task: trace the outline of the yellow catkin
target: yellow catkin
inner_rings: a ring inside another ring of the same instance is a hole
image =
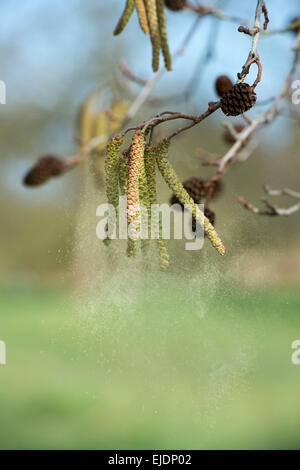
[[[116,136],[111,140],[107,146],[107,150],[105,164],[105,184],[106,188],[107,202],[112,205],[117,213],[118,209],[119,201],[119,188],[118,165],[118,159],[120,148],[122,144],[123,140],[120,136]],[[108,241],[110,236],[108,232]]]
[[[127,219],[128,225],[131,224],[137,228],[140,227],[140,213],[136,211],[139,203],[140,203],[139,182],[142,161],[144,153],[145,137],[143,133],[139,131],[136,131],[132,139],[130,150],[128,165],[127,199]],[[137,240],[128,237],[128,242],[127,255],[130,257],[134,256],[136,252]]]
[[[140,203],[145,207],[147,211],[148,223],[148,238],[146,239],[142,239],[142,250],[145,254],[148,250],[150,242],[151,232],[149,232],[149,219],[151,222],[151,210],[150,195],[148,190],[148,186],[145,167],[145,161],[143,157],[141,160],[140,174],[139,177],[139,185]]]
[[[167,155],[169,146],[169,142],[165,140],[158,145],[156,149],[156,158],[158,167],[163,177],[170,188],[177,197],[177,198],[182,204],[192,208],[191,212],[193,216],[200,225],[203,225],[203,219],[204,221],[204,230],[208,238],[214,247],[222,256],[225,255],[225,248],[221,239],[207,217],[199,210],[197,212],[197,207],[195,203],[184,188],[177,175],[167,158]]]
[[[119,179],[119,183],[120,191],[121,195],[125,195],[127,194],[127,190],[128,174],[130,149],[125,149],[122,153],[119,158],[118,167]]]
[[[114,31],[114,35],[118,35],[119,34],[123,31],[127,24],[133,12],[135,5],[135,4],[134,0],[126,0],[126,3],[125,8]]]
[[[158,244],[160,259],[160,268],[164,271],[168,269],[169,265],[169,256],[167,247],[164,240],[163,239],[161,233],[161,223],[160,226],[160,237],[157,242]]]
[[[151,206],[157,203],[156,179],[155,162],[155,148],[147,146],[145,149],[144,157],[145,171],[147,182],[148,195],[150,207],[150,215],[151,213]],[[162,270],[166,270],[169,265],[169,256],[166,244],[162,237],[162,232],[161,219],[159,222],[159,237],[157,241],[159,251],[160,259],[160,266]],[[149,215],[148,224],[149,238],[151,235],[151,218]]]
[[[169,49],[167,37],[166,22],[166,17],[164,0],[156,0],[157,11],[159,30],[161,42],[161,46],[165,63],[167,70],[172,70],[172,61]]]
[[[135,0],[135,4],[137,12],[140,25],[140,26],[142,30],[145,34],[149,34],[149,30],[147,17],[146,10],[144,2],[144,0]]]
[[[159,28],[158,21],[157,13],[156,0],[144,0],[145,5],[146,9],[149,28],[151,41],[152,45],[152,65],[153,71],[157,71],[159,67],[159,61],[160,49],[161,45]]]

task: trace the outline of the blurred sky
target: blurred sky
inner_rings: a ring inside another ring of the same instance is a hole
[[[28,103],[51,107],[69,90],[69,80],[71,76],[74,89],[83,75],[88,79],[92,72],[86,67],[89,62],[90,54],[94,54],[94,61],[100,64],[112,54],[111,59],[116,60],[122,57],[126,58],[137,73],[150,75],[150,49],[148,39],[140,32],[135,18],[131,19],[128,27],[119,38],[112,37],[112,31],[125,0],[68,0],[64,2],[56,0],[3,0],[1,4],[2,27],[0,33],[0,46],[2,54],[1,78],[8,83],[8,105],[17,105]],[[230,22],[222,22],[216,45],[217,54],[207,73],[207,78],[221,71],[228,72],[232,75],[240,69],[249,48],[250,38],[237,32],[237,25]],[[290,56],[287,50],[292,42],[292,34],[263,39],[260,44],[260,51],[264,67],[264,79],[260,88],[260,93],[267,93],[270,88],[278,88]],[[195,60],[206,48],[206,37],[211,21],[219,22],[208,17],[202,20],[202,24],[189,49],[182,59],[174,67],[174,72],[164,79],[173,82],[187,78]],[[271,29],[285,26],[290,19],[300,13],[299,0],[272,0],[270,6]],[[189,11],[182,13],[169,13],[168,27],[173,51],[179,45],[195,15]],[[226,12],[252,20],[257,0],[246,0],[242,2],[234,0],[222,0],[219,4],[226,4]],[[105,70],[100,68],[100,75],[106,76]]]

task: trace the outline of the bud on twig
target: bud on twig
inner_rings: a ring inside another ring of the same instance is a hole
[[[230,78],[226,75],[220,75],[216,80],[215,85],[216,93],[217,93],[219,97],[222,97],[231,87],[232,89],[233,84]]]

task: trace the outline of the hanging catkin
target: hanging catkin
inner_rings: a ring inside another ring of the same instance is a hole
[[[159,67],[159,61],[160,49],[161,45],[159,28],[158,21],[157,13],[156,0],[144,0],[145,5],[146,9],[149,29],[152,46],[152,65],[153,71],[157,71]]]
[[[217,251],[222,255],[225,255],[225,248],[220,238],[212,225],[208,219],[203,213],[201,214],[193,200],[184,188],[177,175],[167,158],[167,154],[169,146],[169,142],[165,140],[156,147],[156,159],[158,167],[165,181],[181,203],[181,204],[192,207],[192,214],[196,221],[202,226],[204,220],[204,230],[208,238]]]
[[[131,16],[134,9],[135,3],[135,1],[133,0],[126,0],[126,5],[124,10],[114,31],[114,35],[117,35],[121,33],[127,24]]]
[[[157,12],[159,29],[161,42],[161,46],[165,63],[167,70],[172,70],[172,61],[169,49],[167,37],[166,22],[166,16],[165,9],[164,0],[156,0]]]
[[[117,213],[119,202],[119,189],[118,166],[118,157],[120,148],[122,144],[122,137],[116,136],[108,143],[105,164],[105,180],[107,200],[115,209],[116,213]],[[111,234],[112,233],[108,233],[108,240]],[[110,225],[108,222],[108,229]]]
[[[155,204],[157,204],[156,178],[155,165],[155,148],[147,146],[144,153],[145,171],[146,175],[148,192],[150,207]],[[160,266],[162,270],[166,270],[169,265],[169,256],[167,248],[165,242],[162,237],[162,231],[161,220],[159,220],[159,237],[157,241],[159,251],[160,259]],[[149,236],[151,236],[151,208],[150,211],[150,215],[148,219],[148,228]]]
[[[139,179],[141,167],[141,162],[143,158],[145,142],[145,138],[143,133],[139,131],[136,131],[133,137],[131,145],[129,157],[127,189],[127,219],[128,225],[130,225],[137,233],[140,228],[140,215],[138,207],[140,201],[139,188]],[[129,257],[135,256],[137,241],[135,238],[129,236],[128,243],[127,253]]]
[[[144,0],[135,0],[135,4],[138,16],[140,26],[142,30],[145,34],[149,34],[149,30],[147,17],[145,3],[144,5]]]
[[[128,165],[129,159],[130,148],[123,151],[119,158],[118,166],[119,176],[119,181],[120,191],[121,195],[125,195],[127,192],[128,169]]]
[[[149,219],[151,222],[151,206],[146,175],[145,166],[144,155],[141,161],[139,180],[139,190],[140,202],[143,206],[143,210],[146,210],[148,226],[146,227],[148,231],[148,236],[146,239],[142,239],[142,252],[146,253],[149,247],[151,233],[149,233]],[[141,219],[142,223],[146,225],[146,221],[143,218],[143,214],[141,211]]]

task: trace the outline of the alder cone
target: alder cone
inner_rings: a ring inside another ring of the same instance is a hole
[[[224,114],[228,116],[236,116],[241,114],[249,110],[253,107],[256,102],[256,93],[252,89],[249,84],[245,83],[236,84],[223,95],[221,99],[221,108]]]
[[[52,177],[61,175],[64,171],[65,167],[64,162],[57,157],[53,155],[45,155],[39,159],[35,165],[31,168],[25,176],[23,181],[24,185],[29,186],[38,186],[44,183]]]
[[[220,98],[221,97],[222,97],[229,89],[233,87],[233,84],[230,78],[226,75],[221,75],[216,79],[215,86],[216,92]]]
[[[210,189],[212,186],[212,192],[211,197],[214,198],[219,195],[223,188],[221,181],[216,181],[212,183],[200,178],[194,177],[183,182],[183,186],[186,190],[191,198],[193,199],[196,204],[200,204],[203,199],[207,196]],[[183,205],[179,201],[176,196],[177,195],[172,195],[170,200],[170,204],[179,204],[183,209]]]
[[[173,11],[179,11],[183,9],[186,5],[186,0],[165,0],[165,3],[166,7]]]
[[[223,138],[226,143],[230,144],[234,144],[236,141],[235,137],[233,136],[229,130],[230,129],[226,129],[223,134]],[[235,131],[238,133],[241,133],[245,128],[245,126],[241,124],[237,124],[233,126]]]

